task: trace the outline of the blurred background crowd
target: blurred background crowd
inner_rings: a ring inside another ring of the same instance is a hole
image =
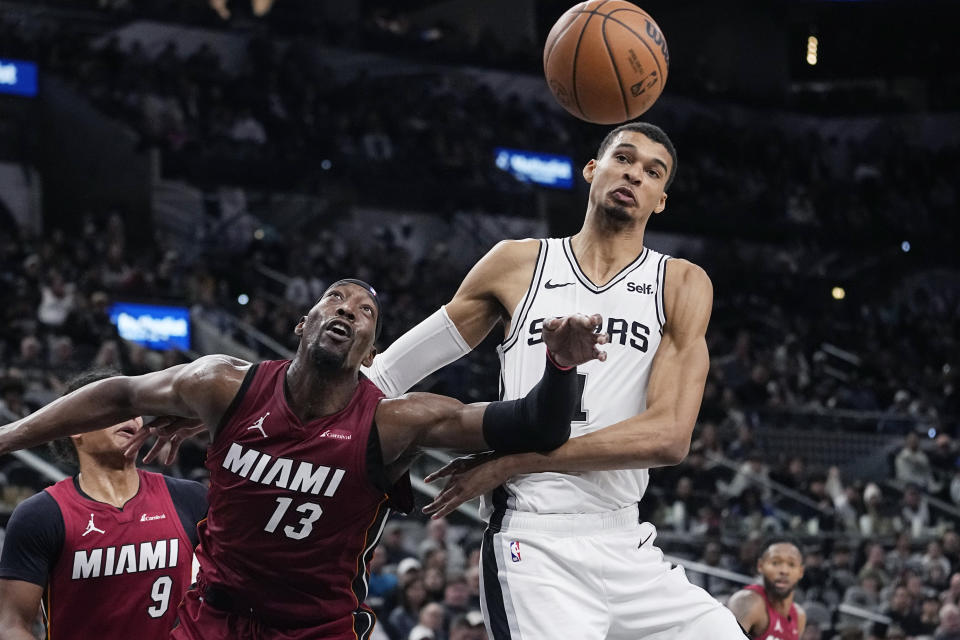
[[[540,40],[566,3],[521,2],[529,29],[514,34],[488,12],[466,11],[455,2],[363,2],[339,13],[335,2],[58,1],[0,3],[0,58],[33,61],[42,80],[37,97],[0,97],[0,424],[26,416],[62,393],[64,381],[89,367],[113,367],[135,376],[219,350],[250,358],[284,358],[297,346],[292,326],[329,282],[347,274],[373,282],[384,299],[383,347],[449,299],[471,264],[501,238],[569,234],[580,226],[586,187],[575,180],[606,130],[575,121],[554,105],[537,72]],[[932,86],[937,57],[948,45],[939,2],[911,18],[928,38],[901,45],[917,65],[894,60],[885,71],[849,62],[814,71],[784,60],[761,63],[750,83],[694,43],[702,27],[685,28],[698,3],[648,3],[674,49],[667,92],[648,116],[671,135],[680,156],[667,210],[651,222],[648,245],[705,266],[715,285],[715,305],[709,333],[711,368],[690,456],[679,466],[655,470],[641,511],[658,526],[662,549],[687,565],[688,576],[722,599],[754,575],[758,545],[766,533],[791,532],[803,540],[806,570],[797,598],[808,610],[807,640],[819,638],[960,638],[960,409],[956,394],[960,289],[954,216],[958,206],[960,82],[955,69]],[[466,508],[448,520],[427,522],[417,514],[391,521],[372,566],[370,603],[390,640],[471,640],[485,637],[479,612],[476,554],[482,527]],[[785,48],[815,29],[823,41],[853,20],[870,26],[864,38],[881,38],[890,24],[871,3],[808,2],[775,19],[774,9],[734,2],[710,44],[738,53],[735,25],[777,26]],[[147,302],[187,307],[193,334],[189,348],[154,349],[121,336],[111,310],[117,302]],[[498,364],[492,337],[472,355],[427,379],[422,387],[470,401],[496,397]],[[493,161],[499,147],[570,156],[575,187],[559,191],[516,179]],[[16,504],[51,480],[22,458],[0,457],[0,525]],[[203,449],[187,445],[171,473],[203,480]],[[836,57],[856,58],[857,50],[836,41]],[[441,463],[430,457],[417,469],[420,475]]]

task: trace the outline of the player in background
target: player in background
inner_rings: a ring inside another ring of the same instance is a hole
[[[601,316],[554,318],[544,323],[543,335],[550,351],[541,361],[542,379],[524,399],[464,405],[453,399],[426,393],[388,400],[359,371],[360,364],[371,365],[381,324],[380,302],[373,288],[358,279],[336,281],[293,329],[300,340],[294,359],[251,363],[220,355],[202,357],[193,362],[142,376],[109,378],[71,393],[25,418],[0,429],[0,454],[145,413],[199,419],[211,432],[206,464],[210,473],[209,514],[199,527],[199,570],[197,586],[186,594],[172,638],[204,640],[284,639],[367,640],[375,622],[373,612],[362,604],[367,593],[368,565],[391,508],[409,509],[412,502],[408,468],[423,446],[467,451],[498,450],[506,452],[548,450],[561,445],[569,435],[576,388],[576,364],[606,357],[598,348],[607,338],[595,331]],[[136,452],[145,437],[143,432],[128,445]]]
[[[654,544],[655,527],[639,521],[637,505],[647,488],[650,468],[676,464],[686,458],[710,363],[705,336],[712,306],[712,284],[700,266],[647,249],[643,236],[650,217],[665,211],[668,189],[676,173],[677,155],[664,131],[649,123],[630,123],[610,131],[581,173],[590,187],[582,230],[570,238],[500,242],[472,268],[450,302],[390,346],[367,374],[389,395],[400,394],[425,376],[473,349],[500,322],[505,335],[500,347],[502,398],[519,398],[536,380],[537,363],[543,358],[543,319],[585,307],[603,314],[609,341],[604,367],[588,363],[578,369],[578,408],[569,442],[548,454],[512,455],[458,461],[428,479],[449,475],[448,484],[426,511],[440,517],[479,494],[487,525],[482,550],[482,604],[491,638],[607,640],[658,637],[725,640],[744,636],[728,609],[686,579],[682,569],[670,567]]]
[[[141,417],[133,417],[112,426],[52,442],[56,454],[79,469],[77,475],[63,480],[19,504],[9,520],[0,566],[0,640],[34,639],[31,629],[42,606],[48,639],[83,638],[159,640],[168,638],[176,616],[176,610],[191,581],[192,560],[197,542],[197,524],[207,512],[206,487],[196,482],[172,478],[137,469],[135,457],[124,452],[142,425]],[[118,374],[114,371],[92,371],[79,376],[68,384],[67,392]]]
[[[788,537],[773,537],[765,540],[757,565],[757,570],[762,579],[762,584],[751,585],[733,594],[727,604],[750,639],[761,640],[799,640],[806,625],[806,615],[803,609],[794,602],[794,594],[797,583],[803,576],[804,560],[802,550],[797,542]]]

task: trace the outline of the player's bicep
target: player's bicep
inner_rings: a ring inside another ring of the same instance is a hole
[[[0,579],[0,631],[0,638],[9,633],[15,639],[17,633],[32,632],[33,624],[37,618],[43,593],[43,587],[30,582],[13,579]]]
[[[741,627],[750,634],[761,620],[760,617],[763,612],[762,603],[759,597],[755,594],[747,590],[742,590],[733,594],[728,601],[727,606],[734,615]]]
[[[513,289],[522,289],[531,278],[536,261],[536,253],[539,249],[539,241],[505,241],[498,244],[476,263],[464,279],[451,301],[445,306],[447,313],[461,335],[472,348],[476,347],[502,318],[506,320],[513,310],[506,307],[506,301],[514,297]]]

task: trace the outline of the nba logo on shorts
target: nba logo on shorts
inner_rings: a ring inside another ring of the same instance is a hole
[[[519,541],[514,540],[510,542],[510,548],[511,558],[513,562],[519,562],[521,561]]]

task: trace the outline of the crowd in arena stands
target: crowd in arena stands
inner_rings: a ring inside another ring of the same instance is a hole
[[[677,467],[655,470],[644,507],[674,552],[702,563],[753,575],[751,549],[765,532],[795,531],[816,544],[809,548],[802,600],[819,602],[830,611],[843,601],[892,617],[902,610],[904,626],[932,612],[933,602],[925,597],[946,590],[957,571],[957,518],[931,504],[932,499],[960,506],[955,399],[948,391],[954,375],[941,366],[930,379],[924,376],[923,359],[906,356],[923,343],[913,339],[889,360],[877,360],[873,376],[857,378],[826,369],[816,333],[786,334],[790,325],[777,322],[792,313],[768,311],[762,332],[719,298],[711,347],[714,357],[699,426],[687,460]],[[40,238],[6,236],[0,244],[0,413],[5,421],[26,415],[59,394],[65,377],[91,366],[110,366],[134,375],[183,361],[190,356],[173,351],[153,352],[120,339],[108,316],[109,303],[131,295],[228,310],[292,348],[291,324],[332,278],[348,273],[369,279],[382,289],[387,317],[384,345],[445,301],[464,274],[440,266],[448,256],[432,254],[421,264],[411,264],[401,227],[390,225],[356,246],[325,232],[315,238],[252,246],[253,256],[292,276],[286,291],[269,298],[264,290],[251,290],[251,303],[239,307],[227,283],[237,270],[214,260],[188,265],[175,251],[158,247],[129,247],[121,215],[101,217],[86,216],[77,237],[55,229]],[[472,546],[480,530],[466,530],[462,546],[437,532],[426,537],[443,543],[438,561],[425,548],[413,550],[408,562],[387,544],[385,557],[375,563],[373,597],[390,638],[437,637],[445,624],[470,633],[471,594],[475,595]],[[756,435],[764,421],[761,406],[828,411],[837,407],[861,410],[876,432],[904,435],[901,448],[890,453],[889,483],[868,481],[768,450]],[[496,383],[495,358],[488,357],[469,375],[445,382],[456,396],[486,398]],[[938,304],[906,304],[897,312],[912,320],[892,327],[938,327],[942,339],[948,339],[947,316],[937,318]],[[4,498],[8,507],[44,485],[7,458]],[[870,359],[869,344],[839,330],[840,319],[829,319],[833,338],[850,337],[842,346]],[[202,478],[202,452],[186,448],[178,473]],[[704,576],[704,586],[723,596],[736,585]],[[416,517],[396,525],[418,540]],[[795,500],[757,480],[770,480],[802,497]],[[847,404],[845,398],[871,395],[872,404]],[[409,580],[414,562],[422,568],[421,580]],[[864,317],[886,318],[882,308],[872,308]],[[852,579],[834,568],[847,561]],[[728,341],[723,333],[741,323]],[[825,390],[813,381],[832,380]],[[252,272],[238,276],[255,283]],[[933,363],[936,353],[921,351]],[[927,348],[944,348],[934,341]]]
[[[309,191],[349,187],[352,197],[402,206],[427,206],[436,211],[479,210],[531,215],[529,188],[515,182],[493,164],[493,149],[498,146],[570,154],[578,165],[593,155],[601,132],[541,103],[528,104],[513,94],[502,96],[452,68],[398,77],[361,70],[352,78],[338,78],[311,54],[312,41],[295,40],[285,48],[269,38],[251,38],[241,74],[228,75],[214,50],[206,46],[185,55],[172,43],[154,53],[135,43],[124,50],[114,38],[97,45],[76,33],[30,29],[30,21],[0,22],[0,55],[38,58],[45,70],[70,80],[105,112],[128,123],[141,134],[144,146],[157,146],[165,152],[164,173],[207,184],[235,182]],[[761,113],[745,124],[734,124],[719,107],[711,114],[679,117],[668,111],[658,114],[658,123],[670,133],[680,152],[680,168],[666,225],[719,233],[761,227],[853,243],[874,239],[938,238],[941,220],[958,206],[958,191],[949,177],[960,171],[960,150],[955,146],[926,150],[895,125],[883,125],[859,144],[811,129],[786,132]]]

